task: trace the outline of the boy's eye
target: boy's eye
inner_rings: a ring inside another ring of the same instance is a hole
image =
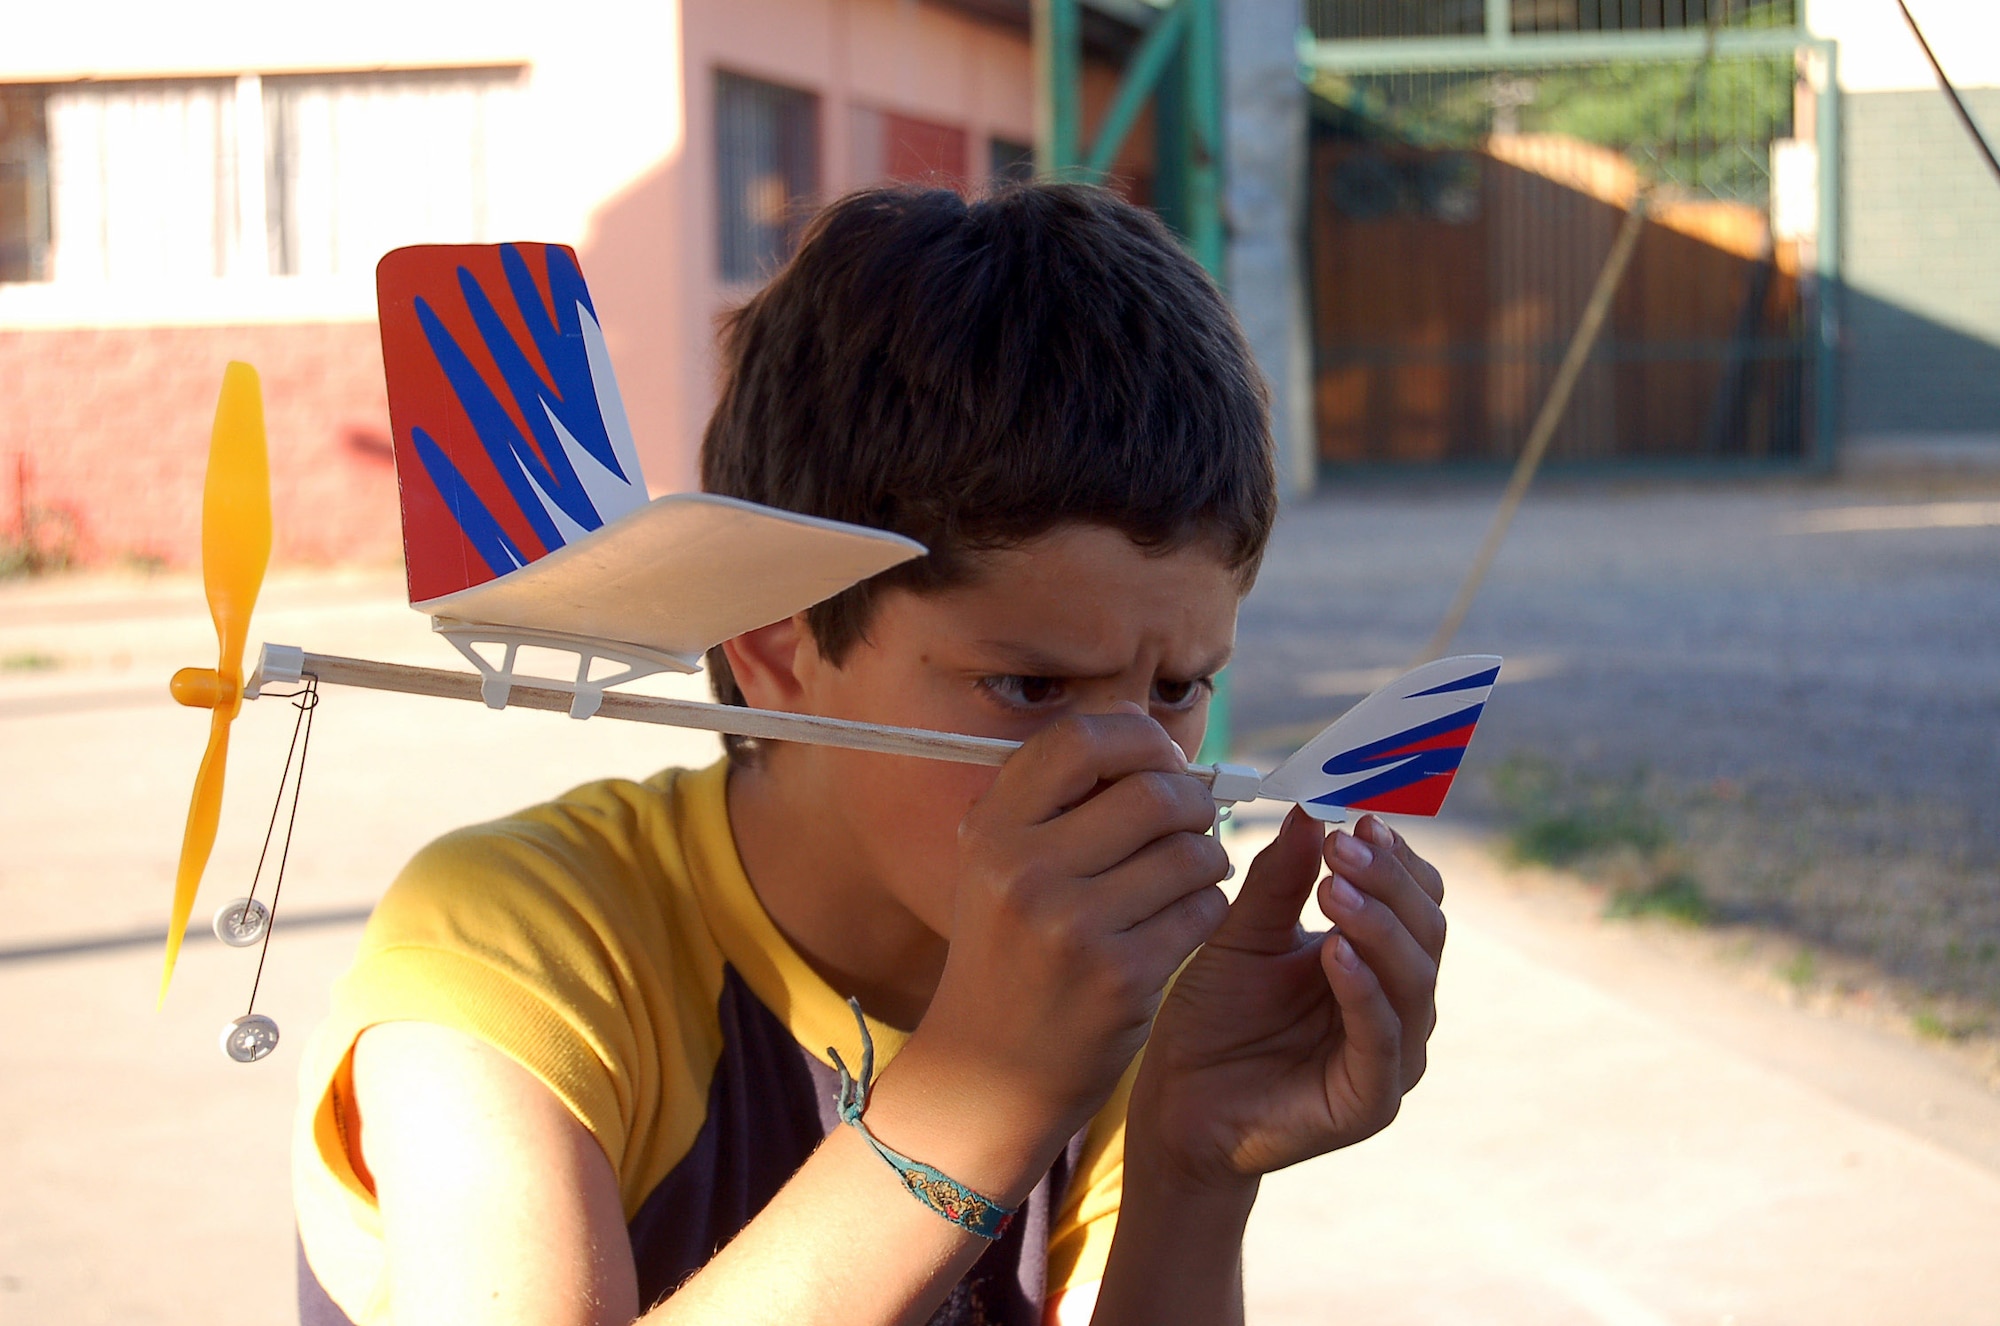
[[[1153,699],[1156,704],[1169,709],[1178,710],[1191,709],[1213,689],[1213,679],[1205,677],[1187,681],[1162,679],[1155,682],[1153,688]]]
[[[1064,687],[1062,679],[1042,676],[1009,675],[984,677],[980,684],[1003,703],[1018,708],[1039,708],[1063,699]]]

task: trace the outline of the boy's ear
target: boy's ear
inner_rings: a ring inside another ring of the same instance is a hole
[[[745,705],[756,708],[798,712],[804,699],[801,675],[802,651],[813,649],[812,636],[802,613],[729,639],[721,645]]]

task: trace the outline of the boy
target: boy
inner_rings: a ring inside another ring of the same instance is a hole
[[[881,1322],[1221,1322],[1241,1319],[1240,1243],[1261,1174],[1373,1134],[1422,1073],[1444,931],[1438,875],[1374,818],[1329,840],[1296,812],[1227,903],[1209,793],[1184,771],[1275,513],[1265,402],[1235,324],[1212,287],[1153,218],[1095,189],[1035,185],[971,205],[946,191],[860,193],[823,213],[791,262],[726,328],[724,390],[703,445],[707,489],[910,535],[932,551],[805,613],[728,641],[711,661],[719,696],[734,703],[1026,740],[999,771],[814,747],[738,743],[716,768],[596,785],[427,847],[386,895],[307,1060],[297,1172],[302,1313],[312,1323]],[[1296,922],[1325,860],[1318,900],[1339,933],[1309,937]]]

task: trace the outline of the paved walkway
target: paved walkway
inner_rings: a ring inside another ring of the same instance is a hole
[[[1991,1323],[2000,1308],[2000,1100],[1915,1047],[1779,1006],[1683,964],[1642,934],[1592,923],[1505,878],[1475,840],[1439,827],[1420,837],[1447,867],[1453,925],[1432,1074],[1383,1138],[1269,1180],[1247,1250],[1254,1322]],[[265,1064],[240,1068],[219,1056],[215,1036],[246,1000],[256,953],[191,943],[164,1012],[153,1012],[159,928],[205,718],[161,698],[165,673],[212,648],[192,584],[0,586],[0,660],[66,655],[68,667],[0,673],[0,1084],[0,1324],[264,1324],[289,1320],[293,1272],[285,1154],[297,1051],[359,933],[359,917],[401,859],[436,831],[548,795],[587,777],[708,759],[713,740],[656,729],[354,692],[331,693],[321,710],[297,849],[259,1005],[282,1023],[287,1039]],[[388,576],[303,579],[275,584],[253,638],[449,665]],[[291,724],[291,710],[260,702],[241,719],[221,840],[197,916],[204,916],[248,879]]]
[[[1476,841],[1414,830],[1446,869],[1452,921],[1431,1072],[1391,1130],[1361,1147],[1278,1176],[1266,1185],[1247,1248],[1253,1321],[1658,1326],[1665,1323],[1993,1323],[2000,1311],[2000,1098],[1915,1046],[1770,1002],[1709,970],[1691,969],[1644,933],[1600,925],[1510,884]]]

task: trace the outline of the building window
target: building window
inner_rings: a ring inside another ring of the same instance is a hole
[[[960,188],[968,181],[968,139],[964,129],[864,106],[852,107],[850,127],[856,178],[864,182],[903,181],[938,183]]]
[[[480,242],[487,236],[490,121],[520,78],[517,68],[299,77],[107,81],[0,88],[0,280],[132,285],[254,275],[366,275],[387,250],[414,242]]]
[[[402,245],[430,242],[474,243],[486,241],[492,189],[488,147],[495,137],[491,119],[520,82],[517,69],[265,78],[262,82],[268,270],[275,275],[323,276],[371,272],[383,253]]]
[[[818,99],[813,94],[719,71],[716,75],[717,177],[720,271],[725,282],[747,282],[764,278],[790,255],[806,220],[809,201],[818,191]]]
[[[26,282],[47,280],[51,232],[48,190],[48,145],[45,108],[45,89],[40,87],[0,86],[0,282]]]
[[[51,220],[49,274],[56,281],[140,283],[227,275],[239,238],[236,81],[226,78],[64,84],[48,89],[45,104]]]
[[[991,178],[995,183],[1031,181],[1034,177],[1033,149],[1031,145],[995,137],[990,143]]]

